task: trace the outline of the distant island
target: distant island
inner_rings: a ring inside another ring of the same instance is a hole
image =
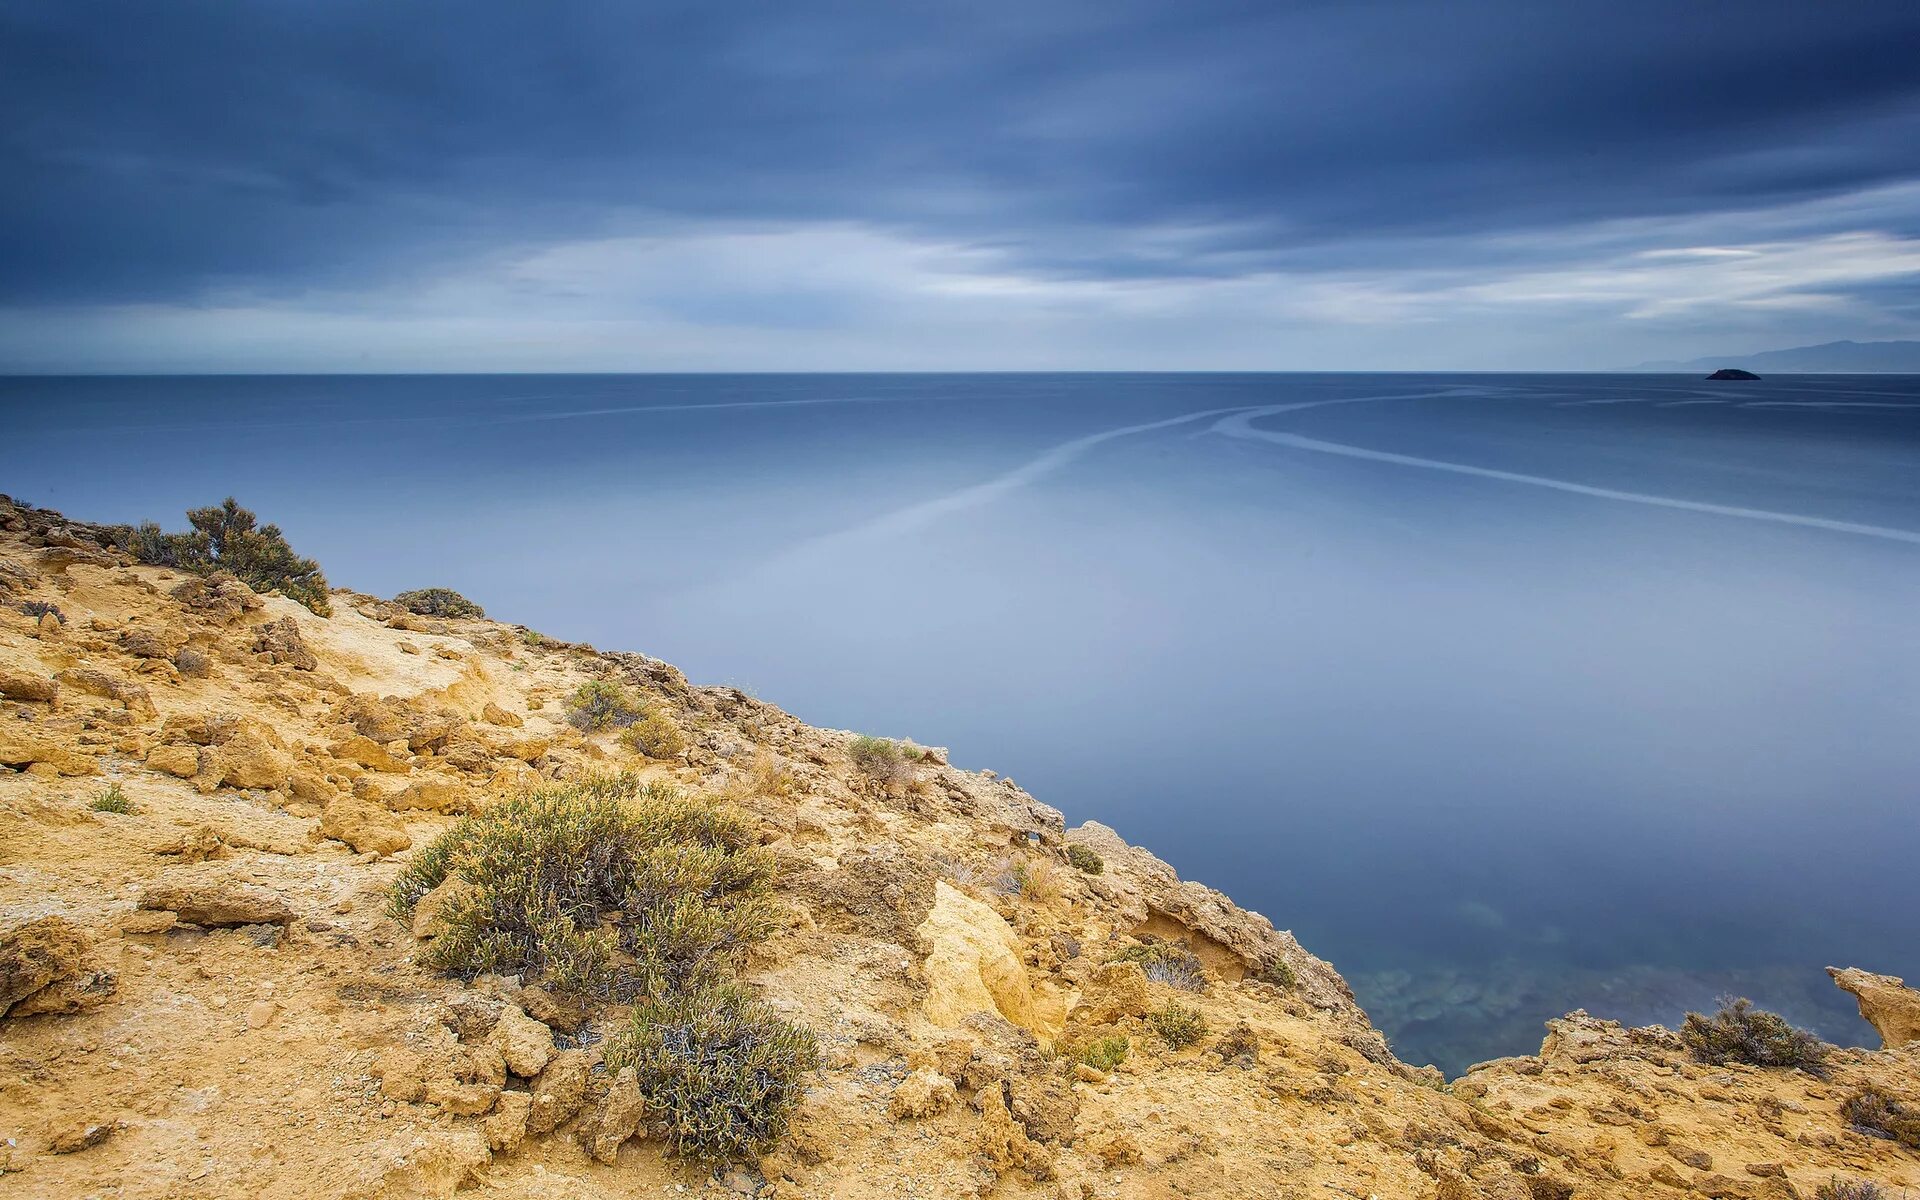
[[[1729,367],[1754,371],[1769,371],[1777,373],[1920,373],[1920,341],[1908,340],[1861,342],[1847,340],[1815,345],[1737,355],[1719,355],[1708,358],[1644,362],[1630,369],[1634,371],[1686,373]]]
[[[1737,368],[1721,368],[1707,376],[1707,380],[1729,380],[1733,381],[1748,380],[1759,380],[1760,376],[1751,372]]]

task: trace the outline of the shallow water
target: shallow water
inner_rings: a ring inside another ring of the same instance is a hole
[[[95,521],[168,517],[231,492],[281,526],[338,581],[380,593],[444,584],[555,636],[657,654],[702,681],[743,685],[812,722],[949,745],[960,765],[1001,769],[1073,819],[1096,818],[1269,916],[1342,969],[1403,1057],[1448,1067],[1537,1046],[1541,1020],[1575,1006],[1633,1021],[1666,1020],[1736,991],[1847,1042],[1871,1036],[1819,969],[1829,962],[1920,976],[1920,824],[1912,809],[1920,758],[1920,377],[1807,377],[1724,384],[1667,376],[984,375],[934,376],[153,378],[0,380],[0,489]]]

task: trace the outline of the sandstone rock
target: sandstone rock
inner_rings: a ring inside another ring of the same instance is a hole
[[[251,732],[243,732],[231,738],[202,757],[202,776],[217,776],[222,784],[243,788],[277,789],[285,786],[294,766],[292,756]]]
[[[0,666],[0,697],[21,701],[52,704],[58,701],[59,685],[52,677],[16,671]]]
[[[1006,921],[985,905],[941,881],[936,884],[934,904],[917,933],[930,949],[923,969],[929,986],[922,1007],[930,1022],[946,1027],[957,1027],[968,1015],[978,1012],[996,1013],[1016,1025],[1050,1037],[1063,1025],[1061,1006],[1051,995],[1038,994],[1022,962],[1020,941]]]
[[[116,1125],[111,1122],[90,1123],[81,1122],[69,1125],[57,1131],[49,1138],[48,1150],[51,1154],[60,1155],[71,1154],[97,1146],[106,1141],[116,1131]]]
[[[509,1070],[520,1077],[531,1078],[540,1074],[554,1056],[555,1048],[551,1031],[546,1025],[528,1016],[516,1005],[509,1004],[503,1008],[490,1036],[502,1054]]]
[[[1071,1013],[1077,1022],[1092,1025],[1106,1024],[1128,1017],[1144,1016],[1151,1008],[1146,978],[1140,964],[1128,961],[1102,963],[1088,976],[1079,1001]]]
[[[591,1064],[588,1054],[584,1050],[572,1049],[559,1052],[531,1084],[532,1105],[527,1127],[530,1133],[541,1134],[550,1132],[573,1117],[583,1107]]]
[[[429,1062],[424,1055],[406,1047],[392,1046],[384,1050],[376,1060],[370,1073],[381,1082],[381,1093],[390,1099],[402,1102],[416,1102],[424,1097]]]
[[[397,810],[417,810],[441,813],[464,813],[471,805],[471,793],[466,785],[453,778],[441,774],[419,777],[399,791],[386,799],[386,805]]]
[[[523,727],[525,721],[520,716],[492,702],[488,702],[482,710],[482,719],[491,724],[504,727],[517,728]]]
[[[36,625],[36,636],[42,640],[53,640],[59,638],[62,633],[62,624],[52,612],[48,612],[41,615]]]
[[[92,940],[81,928],[61,916],[47,915],[0,928],[0,1016],[20,1017],[39,1014],[70,1014],[96,1007],[112,994],[117,983],[115,973],[95,965]]]
[[[352,727],[355,732],[383,745],[406,735],[411,723],[412,715],[403,703],[391,697],[382,698],[363,693],[355,693],[345,698],[336,710],[336,715]]]
[[[192,744],[171,743],[154,747],[148,754],[145,761],[150,768],[181,778],[191,778],[200,772],[200,749]]]
[[[929,1068],[922,1068],[912,1072],[896,1086],[889,1100],[888,1111],[897,1120],[922,1118],[937,1115],[952,1106],[957,1097],[957,1088],[952,1080]]]
[[[92,668],[73,668],[61,672],[56,678],[61,685],[76,691],[109,699],[121,704],[127,711],[144,716],[155,716],[157,712],[145,687]]]
[[[547,753],[550,747],[549,739],[541,737],[527,737],[518,739],[502,738],[491,743],[498,754],[525,762],[535,762]]]
[[[321,832],[326,836],[344,842],[358,852],[391,855],[412,846],[411,836],[386,810],[352,796],[336,796],[326,802],[321,818]]]
[[[122,650],[136,658],[151,660],[171,660],[185,645],[185,634],[173,629],[144,626],[136,626],[122,631],[120,635]]]
[[[529,1093],[517,1091],[503,1091],[498,1098],[494,1110],[483,1122],[482,1129],[490,1149],[499,1153],[511,1153],[519,1148],[526,1136],[529,1117],[532,1109],[533,1098]]]
[[[216,572],[208,576],[192,578],[176,586],[170,593],[175,600],[194,614],[216,625],[228,625],[246,613],[263,608],[264,602],[245,584],[228,572]]]
[[[1074,1127],[1080,1111],[1080,1099],[1068,1082],[1057,1075],[1016,1075],[1006,1081],[1006,1098],[1010,1112],[1032,1139],[1045,1143],[1070,1143],[1073,1139]]]
[[[144,888],[138,905],[143,909],[173,911],[182,921],[205,926],[230,926],[260,924],[283,924],[292,920],[295,914],[283,897],[268,888],[230,878],[212,878],[150,885]]]
[[[638,1132],[645,1112],[645,1103],[638,1085],[636,1073],[632,1067],[625,1067],[616,1074],[593,1122],[584,1137],[590,1152],[597,1161],[610,1165],[616,1162],[619,1147]]]
[[[317,668],[318,660],[302,639],[298,623],[291,617],[283,617],[259,627],[253,649],[257,655],[262,655],[271,663],[288,665],[298,670],[311,671]]]
[[[61,775],[80,776],[100,774],[100,768],[93,757],[17,728],[0,728],[0,766],[20,768],[45,767],[49,772]]]
[[[472,887],[456,875],[449,875],[446,879],[420,897],[415,905],[411,922],[411,933],[420,940],[431,940],[445,931],[445,914],[450,904],[471,892]]]
[[[330,749],[335,757],[378,771],[388,773],[405,773],[412,770],[410,761],[396,759],[384,745],[363,734],[357,734],[334,744]]]
[[[1050,1155],[1030,1138],[1012,1116],[998,1088],[987,1088],[976,1094],[974,1102],[982,1115],[975,1136],[976,1150],[983,1164],[996,1176],[1017,1168],[1036,1180],[1043,1181],[1054,1177],[1054,1164]]]
[[[1920,1039],[1920,991],[1905,986],[1902,978],[1876,974],[1856,968],[1843,969],[1830,967],[1826,970],[1837,986],[1855,996],[1861,1016],[1881,1035],[1884,1048],[1892,1049]]]

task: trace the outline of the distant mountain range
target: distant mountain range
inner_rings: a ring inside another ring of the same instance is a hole
[[[1699,358],[1685,361],[1657,361],[1641,363],[1630,370],[1646,372],[1705,372],[1728,367],[1743,368],[1763,375],[1770,371],[1780,373],[1920,373],[1920,341],[1908,340],[1861,342],[1847,340],[1816,345],[1752,353]]]

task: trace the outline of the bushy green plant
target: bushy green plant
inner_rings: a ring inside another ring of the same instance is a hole
[[[1068,843],[1066,850],[1069,865],[1087,874],[1098,875],[1104,872],[1104,861],[1097,852],[1086,846],[1076,843]]]
[[[119,782],[113,782],[94,797],[90,805],[91,811],[128,815],[133,815],[136,811],[134,803],[126,796]]]
[[[625,728],[632,725],[644,715],[644,709],[622,685],[610,680],[591,680],[580,685],[567,702],[567,720],[583,732],[594,732],[612,728]]]
[[[26,600],[17,605],[18,611],[36,620],[51,614],[59,625],[67,624],[67,618],[57,605],[50,602],[35,600]]]
[[[1147,1018],[1149,1023],[1169,1047],[1177,1050],[1193,1045],[1206,1035],[1208,1027],[1204,1016],[1196,1009],[1175,1002],[1151,1014]]]
[[[423,964],[461,976],[522,972],[543,978],[558,990],[614,999],[689,987],[726,973],[747,944],[765,937],[773,928],[772,862],[747,819],[735,811],[625,776],[593,779],[531,793],[464,819],[418,853],[392,886],[391,906],[396,917],[408,917],[421,896],[452,876],[463,881],[440,914],[444,930],[420,954]]]
[[[394,597],[394,602],[415,614],[447,618],[484,618],[484,609],[452,589],[433,587],[402,592]]]
[[[1202,991],[1206,987],[1201,961],[1189,948],[1180,943],[1147,938],[1116,953],[1109,958],[1110,962],[1127,961],[1139,963],[1148,979],[1188,991]]]
[[[849,754],[856,768],[870,777],[883,782],[896,782],[911,777],[912,763],[918,759],[917,754],[911,758],[901,744],[889,739],[859,735],[849,745]]]
[[[543,634],[531,629],[523,628],[518,633],[519,640],[524,644],[530,647],[537,648],[545,645],[547,640]]]
[[[187,516],[191,529],[184,533],[166,533],[152,521],[122,532],[119,545],[142,563],[169,567],[203,575],[226,570],[256,591],[285,595],[321,616],[331,615],[327,583],[317,563],[294,553],[277,524],[257,525],[257,516],[230,496],[219,505],[188,510]]]
[[[1727,1000],[1711,1017],[1689,1011],[1678,1034],[1684,1046],[1701,1062],[1717,1065],[1740,1063],[1765,1067],[1799,1067],[1818,1070],[1830,1048],[1811,1032],[1795,1028],[1779,1015],[1754,1007],[1748,999]]]
[[[677,1153],[709,1160],[724,1160],[762,1152],[783,1133],[804,1091],[804,1076],[819,1065],[818,1044],[812,1032],[783,1020],[739,988],[726,985],[705,985],[646,999],[635,1005],[625,1025],[607,1040],[603,1057],[610,1073],[632,1067],[650,1114],[665,1123],[669,1146]]]
[[[1075,1061],[1103,1072],[1111,1072],[1129,1057],[1131,1046],[1130,1040],[1122,1035],[1111,1035],[1076,1044],[1068,1048],[1068,1055]]]
[[[1293,968],[1282,958],[1275,956],[1262,962],[1254,974],[1255,979],[1289,991],[1297,986],[1298,980]]]
[[[647,708],[643,715],[622,733],[620,740],[626,746],[650,758],[659,759],[674,759],[686,749],[686,740],[679,727],[669,716],[655,708]]]
[[[1896,1142],[1915,1150],[1920,1150],[1920,1106],[1908,1104],[1870,1085],[1851,1095],[1843,1104],[1842,1115],[1849,1125]]]

